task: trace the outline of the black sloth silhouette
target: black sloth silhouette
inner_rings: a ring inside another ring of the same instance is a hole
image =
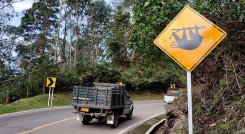
[[[175,32],[172,32],[172,34],[170,38],[173,36],[174,37],[176,41],[172,43],[171,42],[171,47],[174,48],[181,48],[187,50],[191,50],[195,49],[199,47],[202,41],[203,37],[201,37],[198,31],[200,29],[205,29],[205,26],[199,27],[196,25],[193,27],[191,27],[179,29],[171,29]],[[183,32],[182,38],[179,37],[176,33],[180,31],[184,31]],[[187,35],[186,30],[189,30],[190,40],[187,39]],[[194,34],[192,30],[192,29],[194,29]]]

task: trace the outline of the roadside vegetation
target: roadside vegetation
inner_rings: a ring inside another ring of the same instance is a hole
[[[5,104],[0,104],[0,114],[4,114],[9,113],[21,111],[34,109],[47,108],[48,108],[47,104],[48,98],[48,94],[40,94],[42,95],[37,95],[37,96],[25,99],[20,99],[14,102],[4,105]],[[71,99],[71,94],[69,93],[57,93],[59,94],[54,94],[53,102],[53,106],[65,106],[70,105],[72,100]]]
[[[151,91],[137,92],[137,93],[130,91],[132,92],[128,92],[128,94],[131,98],[133,101],[137,101],[148,100],[163,100],[163,96],[165,95],[165,91],[163,90],[161,91]]]
[[[72,85],[88,85],[95,81],[98,82],[123,82],[133,99],[137,100],[146,99],[162,99],[161,94],[154,93],[158,90],[164,90],[168,87],[170,83],[175,83],[179,87],[185,87],[185,77],[186,73],[154,44],[153,41],[157,36],[169,23],[188,2],[187,0],[120,0],[107,3],[103,0],[84,0],[80,1],[66,0],[38,0],[34,2],[31,8],[24,11],[19,25],[15,26],[9,25],[11,20],[16,15],[12,7],[12,3],[18,2],[18,0],[3,0],[0,6],[0,105],[0,112],[4,108],[14,112],[20,109],[16,104],[24,102],[23,107],[29,108],[34,107],[38,108],[46,106],[45,81],[48,76],[52,76],[57,78],[56,89],[57,93],[66,92],[72,92]],[[245,0],[193,0],[190,6],[207,18],[226,31],[228,35],[202,62],[192,73],[192,81],[195,91],[193,97],[194,129],[194,133],[236,133],[244,131],[245,121],[245,107],[245,64]],[[71,101],[61,99],[64,97],[57,95],[57,102],[61,102],[60,105],[68,105]],[[186,112],[185,99],[179,103],[183,107],[182,112],[184,116]],[[34,101],[32,106],[31,99],[36,96],[38,101]],[[183,133],[186,133],[186,128],[184,128]],[[177,131],[182,132],[182,129]],[[42,104],[35,104],[39,102]]]
[[[129,0],[110,1],[112,3],[107,3],[103,0],[98,0],[94,1],[90,0],[79,1],[65,0],[58,1],[38,0],[33,3],[32,7],[24,12],[19,26],[11,26],[9,20],[13,19],[14,11],[11,15],[4,12],[0,12],[1,21],[0,26],[0,45],[1,49],[0,54],[0,103],[7,104],[25,98],[31,97],[45,93],[46,78],[51,76],[57,78],[56,91],[59,92],[72,91],[73,85],[89,85],[94,82],[107,82],[111,83],[122,82],[126,84],[127,90],[144,95],[143,91],[150,90],[166,89],[170,83],[178,83],[183,86],[184,80],[183,73],[178,66],[174,63],[157,48],[153,45],[153,41],[148,38],[146,44],[149,48],[142,47],[142,44],[135,44],[134,39],[136,33],[132,33],[133,24],[131,20],[133,19],[131,12],[135,1]],[[10,1],[3,1],[6,6],[0,7],[1,11],[12,9]],[[146,99],[152,97],[145,97]]]
[[[245,52],[245,5],[245,1],[241,0],[235,1],[220,1],[212,0],[208,1],[204,0],[191,0],[194,2],[189,5],[207,18],[226,31],[228,35],[197,67],[192,73],[193,95],[193,111],[194,115],[193,119],[194,123],[194,133],[208,133],[216,134],[230,133],[245,133],[245,111],[244,106],[245,96]],[[135,44],[140,44],[146,51],[150,45],[145,46],[145,44],[155,37],[155,32],[160,33],[162,29],[160,28],[165,28],[168,24],[188,2],[176,0],[168,1],[140,0],[133,7],[134,20],[133,31],[131,40]],[[175,123],[173,126],[172,122],[169,126],[167,133],[187,133],[187,100],[184,92],[183,96],[172,105],[169,113],[168,113],[170,121]],[[149,48],[151,51],[157,52],[153,48]],[[144,42],[139,42],[139,40],[144,40]]]

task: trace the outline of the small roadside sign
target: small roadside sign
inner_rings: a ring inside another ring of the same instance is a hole
[[[172,88],[175,88],[175,84],[170,84],[171,89]]]
[[[182,67],[185,70],[190,72],[210,53],[225,37],[227,35],[226,32],[207,19],[189,6],[185,6],[180,12],[160,34],[155,40],[154,43],[163,51]]]
[[[56,78],[54,77],[47,77],[46,86],[47,87],[55,87],[56,82]]]
[[[56,77],[47,77],[46,83],[46,87],[49,87],[49,95],[48,102],[48,106],[52,106],[52,102],[53,98],[54,89],[56,82]]]

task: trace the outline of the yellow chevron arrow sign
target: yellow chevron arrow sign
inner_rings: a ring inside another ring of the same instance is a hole
[[[56,82],[56,77],[47,77],[46,86],[47,87],[53,87],[54,89]]]

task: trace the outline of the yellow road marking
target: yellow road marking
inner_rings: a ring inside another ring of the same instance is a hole
[[[61,120],[57,121],[47,124],[34,128],[28,131],[17,133],[20,134],[28,134],[29,133],[37,130],[40,129],[54,125],[58,123],[59,123],[70,120],[76,118],[76,116],[73,117],[69,118],[68,118]]]

